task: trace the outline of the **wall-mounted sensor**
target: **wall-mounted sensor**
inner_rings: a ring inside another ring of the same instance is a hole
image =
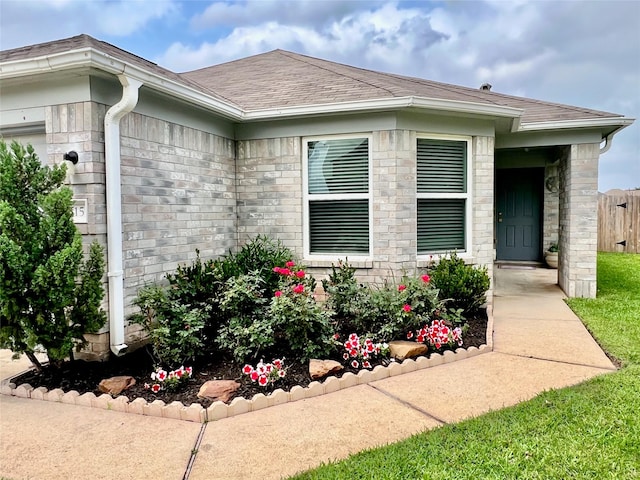
[[[75,165],[78,163],[79,159],[78,153],[75,151],[71,151],[69,152],[64,154],[63,156],[63,160],[68,161]]]

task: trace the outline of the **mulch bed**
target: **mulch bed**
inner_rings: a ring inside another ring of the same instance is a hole
[[[193,364],[193,377],[177,392],[160,391],[156,395],[144,387],[145,382],[151,382],[150,375],[153,369],[153,362],[144,347],[119,358],[113,356],[106,362],[88,362],[80,360],[65,363],[61,368],[57,369],[46,365],[41,373],[33,370],[11,380],[17,385],[28,383],[34,388],[45,387],[49,390],[60,388],[66,392],[74,390],[80,393],[92,392],[98,396],[102,394],[98,389],[99,381],[113,376],[130,375],[136,379],[136,384],[122,393],[130,399],[143,398],[150,402],[160,399],[167,404],[174,401],[182,402],[186,406],[198,402],[206,409],[213,401],[197,398],[197,394],[202,384],[207,380],[234,379],[242,385],[233,396],[251,399],[256,393],[269,393],[269,389],[258,386],[241,373],[242,366],[229,359],[218,358]],[[288,374],[272,386],[270,390],[278,388],[288,391],[297,384],[305,388],[311,381],[307,363],[301,364],[287,358],[284,363]],[[464,342],[463,348],[486,344],[487,317],[483,315],[468,321],[469,328],[463,338]],[[339,377],[346,372],[358,372],[346,365],[344,370],[335,376]],[[375,366],[383,363],[371,363]],[[335,359],[342,362],[341,358]]]

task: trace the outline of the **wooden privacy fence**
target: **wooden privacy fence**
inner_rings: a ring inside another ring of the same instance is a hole
[[[598,251],[613,252],[640,253],[640,190],[625,191],[621,190],[611,190],[604,194],[599,194],[598,200]]]

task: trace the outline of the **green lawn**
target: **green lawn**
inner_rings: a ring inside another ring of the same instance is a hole
[[[295,479],[577,479],[640,479],[640,318],[640,255],[598,254],[598,299],[572,299],[569,303],[604,347],[625,366],[617,373],[601,376],[577,386],[544,393],[528,402],[467,421],[423,433],[389,446],[360,453],[340,462],[301,474]]]

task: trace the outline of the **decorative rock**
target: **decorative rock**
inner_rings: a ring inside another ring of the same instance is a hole
[[[99,384],[98,389],[103,393],[107,393],[117,397],[121,392],[134,385],[135,385],[136,381],[133,377],[129,376],[117,376],[106,379],[103,379]]]
[[[197,395],[198,398],[206,398],[215,401],[221,401],[227,403],[232,396],[240,386],[240,383],[230,380],[212,380],[204,383],[201,387]]]
[[[421,343],[399,340],[401,341],[393,341],[389,342],[389,346],[390,356],[396,358],[401,361],[407,358],[415,357],[426,354],[428,350],[427,346]]]
[[[344,368],[339,362],[332,360],[325,360],[311,359],[309,365],[309,372],[312,379],[314,380],[325,377],[330,374],[339,372]]]

